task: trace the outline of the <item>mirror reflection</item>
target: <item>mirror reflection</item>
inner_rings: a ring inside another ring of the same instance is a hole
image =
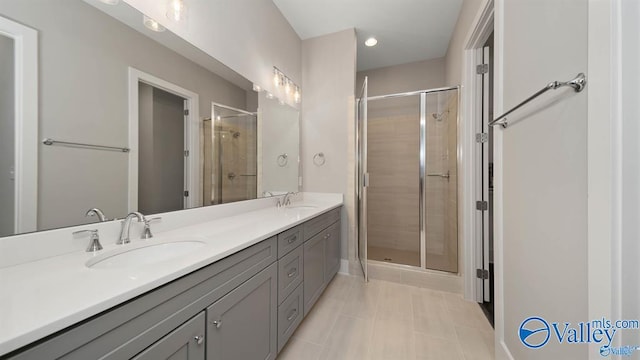
[[[11,37],[0,36],[0,197],[0,236],[88,223],[100,220],[88,209],[99,208],[108,219],[123,218],[130,210],[150,214],[251,199],[284,191],[298,191],[298,111],[286,105],[274,104],[262,94],[253,91],[251,82],[169,31],[155,26],[139,12],[123,2],[111,6],[97,0],[33,1],[9,0],[0,2],[1,24],[19,24],[37,31],[37,88],[38,104],[37,133],[38,147],[27,151],[37,152],[37,187],[34,204],[23,204],[15,195],[20,184],[31,179],[16,175],[15,167],[28,166],[19,162],[17,152],[24,151],[14,129],[21,109],[12,107],[18,82],[14,73],[17,56]],[[289,160],[283,171],[273,171],[273,151],[286,153]],[[291,128],[271,128],[286,122]],[[274,149],[275,144],[287,144],[286,149]]]

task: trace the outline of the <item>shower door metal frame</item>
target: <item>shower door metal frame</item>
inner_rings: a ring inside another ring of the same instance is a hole
[[[233,111],[240,113],[244,115],[252,116],[256,116],[256,113],[251,112],[222,104],[214,102],[212,104],[211,130],[212,152],[216,144],[216,134],[215,128],[217,119],[217,115],[215,109],[217,107]],[[219,168],[214,170],[217,170],[216,177],[216,185],[214,195],[214,205],[219,204],[223,204],[222,193],[222,183],[223,179],[222,166],[222,145],[220,141],[219,147],[216,151],[218,159],[218,164]],[[257,160],[258,160],[256,155],[256,167],[257,165]]]
[[[356,226],[357,249],[358,259],[361,265],[365,282],[369,282],[368,273],[368,218],[367,190],[368,184],[368,166],[367,147],[368,119],[367,115],[368,93],[368,77],[365,77],[362,89],[361,98],[358,99],[356,107],[356,128],[357,160],[357,181],[358,187],[357,192],[358,214],[358,226]]]
[[[364,105],[365,117],[367,101],[379,100],[412,96],[419,96],[420,104],[420,114],[419,171],[419,211],[420,269],[426,269],[426,182],[427,177],[426,160],[426,141],[427,129],[426,124],[427,104],[426,102],[428,93],[435,93],[456,90],[458,99],[460,98],[460,86],[451,86],[438,88],[383,95],[366,97],[366,91],[363,96],[366,100]],[[357,138],[358,148],[358,172],[361,168],[361,163],[366,163],[367,158],[366,139]],[[361,206],[359,217],[359,229],[365,228],[364,235],[360,229],[358,236],[359,246],[361,237],[363,236],[368,246],[366,229],[366,225],[367,208]],[[360,197],[365,192],[361,181],[358,187],[358,193]],[[365,278],[367,278],[366,271],[366,260],[362,265],[365,272]],[[362,98],[357,101],[357,111],[360,111],[360,103]],[[357,130],[357,136],[366,137],[366,132],[362,135]],[[456,119],[457,127],[459,124],[459,110]],[[365,142],[364,150],[360,145],[363,141]],[[359,113],[357,112],[356,116],[359,121]],[[408,266],[410,265],[395,264],[394,265]],[[362,221],[363,217],[365,219],[364,226]],[[368,80],[365,78],[365,87]]]

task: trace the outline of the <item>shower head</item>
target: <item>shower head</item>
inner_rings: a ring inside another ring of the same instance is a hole
[[[444,115],[449,112],[445,112],[441,113],[433,113],[431,114],[434,119],[439,122],[444,120]]]

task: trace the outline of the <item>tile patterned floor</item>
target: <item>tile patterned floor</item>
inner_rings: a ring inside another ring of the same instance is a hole
[[[379,359],[398,360],[484,360],[494,359],[494,332],[477,304],[463,300],[460,295],[372,279],[367,285],[359,278],[338,274],[331,283],[280,354],[277,360],[315,360],[324,359],[375,360]]]

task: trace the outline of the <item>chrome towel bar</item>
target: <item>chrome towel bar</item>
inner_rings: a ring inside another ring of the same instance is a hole
[[[554,81],[548,84],[543,88],[502,115],[498,117],[491,121],[488,125],[493,126],[499,125],[503,128],[506,128],[508,125],[506,117],[510,114],[544,93],[550,90],[555,90],[559,88],[568,86],[573,88],[577,92],[581,92],[585,87],[587,82],[586,77],[584,73],[579,73],[575,78],[569,81],[565,82]],[[503,118],[504,120],[500,122]]]
[[[83,143],[69,142],[54,140],[50,138],[46,138],[42,141],[44,145],[60,145],[73,147],[92,148],[90,149],[107,150],[116,151],[128,153],[130,150],[129,148],[113,147],[112,146],[96,145]]]

